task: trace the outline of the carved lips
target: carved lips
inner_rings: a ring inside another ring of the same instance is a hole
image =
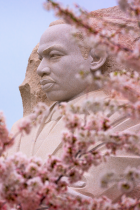
[[[46,77],[48,78],[45,78],[41,80],[40,81],[41,86],[44,91],[47,91],[51,89],[55,83],[55,81],[50,77]]]

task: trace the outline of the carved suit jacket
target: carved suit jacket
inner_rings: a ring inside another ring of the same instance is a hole
[[[44,120],[41,124],[36,127],[34,127],[29,135],[22,136],[22,135],[17,136],[15,143],[12,148],[10,148],[8,152],[8,156],[20,151],[27,155],[27,157],[36,156],[40,157],[44,160],[46,160],[49,153],[50,154],[60,157],[62,153],[61,133],[64,128],[63,118],[56,107],[57,107],[57,103],[54,103],[50,108],[50,112],[48,116]],[[116,201],[120,198],[121,194],[117,188],[115,184],[106,189],[102,189],[100,186],[100,178],[103,173],[108,170],[112,169],[118,174],[122,173],[127,166],[136,167],[140,165],[140,157],[131,154],[125,153],[121,151],[117,156],[112,156],[108,159],[107,163],[103,163],[96,167],[92,166],[89,171],[84,174],[83,180],[76,183],[72,186],[70,186],[70,191],[79,194],[86,196],[94,197],[94,196],[98,197],[102,195],[106,195],[107,196],[114,201]],[[114,132],[121,131],[128,129],[128,130],[133,131],[137,133],[140,129],[140,121],[131,119],[121,115],[117,113],[115,113],[110,116],[111,125],[112,123],[112,128]],[[94,91],[89,93],[88,92],[88,97],[97,97],[102,100],[110,96],[108,96],[101,90],[98,91]],[[83,95],[78,97],[71,101],[75,105],[81,104],[83,100],[87,97],[87,95]],[[136,188],[131,195],[134,197],[140,197],[140,188]],[[12,132],[15,133],[17,132],[17,127],[18,121],[12,126]],[[103,152],[107,149],[103,146],[99,149]]]

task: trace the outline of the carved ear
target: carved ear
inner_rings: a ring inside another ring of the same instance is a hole
[[[102,65],[103,67],[103,65],[106,61],[107,55],[105,51],[103,50],[104,51],[99,50],[101,51],[97,50],[95,53],[95,50],[91,50],[91,54],[90,54],[92,58],[92,60],[90,70],[93,71],[98,70]]]

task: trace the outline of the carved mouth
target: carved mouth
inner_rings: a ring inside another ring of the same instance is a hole
[[[55,83],[55,81],[50,77],[46,77],[48,78],[42,78],[44,79],[40,80],[40,84],[43,85],[47,84],[48,83]]]
[[[40,79],[41,88],[44,90],[42,91],[47,91],[51,89],[55,83],[55,82],[52,78],[48,76],[44,76],[44,79],[43,76],[41,81]]]
[[[55,83],[53,82],[48,82],[50,83],[45,83],[42,85],[41,86],[41,87],[43,91],[47,91],[51,89]]]

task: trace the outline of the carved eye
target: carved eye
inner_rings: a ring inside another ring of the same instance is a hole
[[[57,58],[61,56],[62,55],[56,54],[52,54],[51,53],[50,58]]]

